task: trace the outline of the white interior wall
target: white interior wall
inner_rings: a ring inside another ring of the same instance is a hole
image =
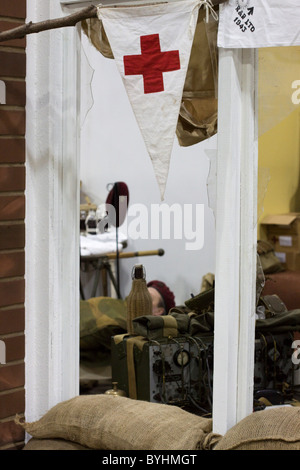
[[[167,283],[176,295],[176,305],[180,305],[191,296],[191,292],[195,295],[199,293],[203,275],[215,270],[215,221],[213,212],[208,204],[207,181],[210,165],[206,150],[217,149],[217,140],[216,136],[191,147],[180,147],[175,136],[168,179],[163,203],[170,207],[174,204],[180,204],[181,214],[185,213],[184,204],[191,205],[193,229],[198,231],[197,239],[186,240],[183,226],[182,239],[174,239],[174,226],[171,218],[171,239],[151,239],[150,227],[157,222],[162,227],[163,223],[149,216],[148,224],[147,239],[131,239],[128,229],[134,218],[131,212],[137,203],[145,206],[150,213],[151,205],[157,205],[161,203],[159,190],[151,163],[131,108],[120,76],[113,60],[105,58],[89,42],[83,33],[82,38],[82,96],[80,177],[82,184],[82,192],[88,195],[92,201],[98,204],[105,202],[108,194],[107,184],[123,180],[129,188],[129,207],[127,221],[120,227],[120,231],[126,231],[129,236],[126,251],[153,250],[160,248],[165,250],[164,256],[152,256],[122,259],[120,265],[121,297],[128,295],[131,285],[130,273],[133,265],[137,263],[143,263],[146,269],[147,280],[158,279]],[[189,242],[196,249],[196,241],[200,241],[202,230],[204,230],[204,244],[200,249],[186,250],[186,243]],[[199,215],[196,219],[196,203],[204,206],[204,225]],[[177,216],[175,224],[180,222]]]

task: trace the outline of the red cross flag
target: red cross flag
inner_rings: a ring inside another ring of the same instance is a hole
[[[160,189],[161,199],[163,199],[166,185],[182,95],[198,14],[199,5],[207,2],[199,0],[183,0],[147,5],[121,5],[117,7],[104,7],[98,6],[98,17],[102,20],[114,57],[115,61],[124,83],[131,105],[151,159],[158,184]]]

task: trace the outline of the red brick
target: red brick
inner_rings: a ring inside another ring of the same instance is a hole
[[[25,407],[25,390],[9,391],[13,388],[24,387],[25,379],[25,367],[23,363],[12,365],[8,364],[0,365],[0,389],[9,393],[0,393],[0,449],[19,449],[25,437],[25,433],[22,427],[14,423],[13,419],[6,420],[17,413],[24,413]],[[25,163],[25,110],[10,110],[0,107],[0,163]],[[23,50],[19,52],[5,51],[4,47],[0,53],[0,79],[5,80],[6,88],[6,106],[26,106],[26,88],[25,81],[9,80],[5,78],[25,78],[26,72],[26,56]],[[21,252],[0,253],[0,277],[24,276],[24,266],[25,224],[14,224],[0,224],[0,249],[21,248]],[[0,308],[0,335],[24,331],[25,323],[25,310],[23,305],[19,307],[13,307]],[[23,220],[25,215],[25,198],[23,194],[13,196],[0,195],[0,221],[11,220]],[[25,167],[0,167],[0,191],[25,191]],[[25,279],[5,281],[0,281],[0,305],[13,305],[24,302],[25,286]],[[0,17],[18,18],[24,20],[26,16],[26,0],[0,0]],[[7,361],[14,361],[24,358],[24,334],[5,338]],[[27,38],[5,41],[2,46],[12,46],[24,49]],[[0,20],[0,31],[20,26],[20,22]],[[22,136],[22,139],[5,137],[13,135]]]
[[[0,51],[0,78],[8,76],[9,77],[14,77],[25,78],[26,74],[26,54],[22,52],[12,52]]]
[[[24,219],[25,215],[25,195],[15,196],[2,196],[0,192],[0,221],[9,220],[15,220]]]
[[[1,42],[1,46],[20,47],[21,47],[25,48],[26,44],[26,37],[19,39],[14,39],[7,41]],[[1,21],[0,19],[0,30],[1,32],[12,29],[22,26],[22,23],[18,23],[10,21]],[[1,6],[0,9],[1,11]]]
[[[6,363],[13,361],[24,359],[25,351],[25,337],[22,333],[22,335],[12,336],[5,338],[7,337],[1,337],[1,340],[4,341],[6,350]]]
[[[12,110],[0,109],[0,135],[25,135],[25,110]]]
[[[0,137],[0,163],[21,163],[25,162],[25,138],[14,138]]]
[[[25,244],[25,224],[10,224],[0,225],[0,250],[24,248]]]
[[[0,365],[0,391],[9,390],[14,388],[23,387],[25,384],[25,368],[24,363],[21,364],[9,365]]]
[[[0,166],[0,191],[23,191],[25,188],[25,166]],[[1,116],[1,111],[0,114]]]
[[[24,331],[25,327],[25,309],[23,305],[22,307],[14,308],[8,307],[10,308],[4,308],[0,309],[0,335],[4,335],[16,332],[20,332]]]
[[[25,253],[23,250],[22,252],[0,253],[0,278],[12,277],[17,276],[23,276],[25,273]]]
[[[5,82],[6,94],[6,102],[5,104],[9,106],[25,106],[26,102],[26,86],[25,81],[7,80],[2,80]]]
[[[24,303],[25,297],[25,279],[20,279],[18,280],[14,280],[4,281],[0,280],[0,307],[12,305],[17,304]]]
[[[10,393],[0,394],[0,419],[7,418],[11,416],[15,416],[17,414],[24,414],[25,408],[25,393],[24,389],[17,391],[13,391]]]
[[[12,1],[14,0],[1,0],[0,5],[0,16],[7,16],[9,17],[25,19],[26,17],[26,1],[24,0]]]
[[[1,422],[0,423],[0,446],[13,442],[17,442],[25,439],[25,432],[22,427],[14,422],[14,420],[9,421]]]

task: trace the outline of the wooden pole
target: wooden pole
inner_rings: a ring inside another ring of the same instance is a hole
[[[67,16],[59,18],[51,19],[35,23],[32,23],[31,21],[20,26],[9,30],[0,32],[0,42],[8,41],[9,40],[22,38],[29,34],[36,33],[52,29],[58,29],[56,28],[75,26],[77,23],[89,18],[97,18],[97,6],[91,5]],[[212,4],[215,6],[226,2],[229,0],[212,0]]]
[[[143,256],[153,256],[157,255],[158,256],[163,256],[164,254],[164,250],[162,249],[160,249],[158,250],[139,251],[135,252],[125,252],[119,253],[119,258],[127,258]],[[114,253],[112,253],[107,255],[107,258],[111,259],[115,259],[116,258],[116,254]]]
[[[122,252],[118,255],[120,259],[127,258],[137,257],[142,256],[163,256],[165,252],[162,248],[157,250],[140,251],[132,252]],[[93,255],[83,256],[81,257],[81,261],[88,261],[97,259],[101,258],[106,259],[116,259],[117,254],[115,253],[107,253],[109,254],[97,255]]]

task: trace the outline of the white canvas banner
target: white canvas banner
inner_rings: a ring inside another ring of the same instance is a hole
[[[102,21],[119,71],[126,89],[131,105],[151,159],[160,191],[161,199],[163,199],[168,175],[171,154],[173,146],[182,95],[199,9],[199,5],[205,2],[197,0],[182,0],[148,5],[108,7],[98,6],[98,16]]]
[[[300,7],[299,0],[230,0],[220,6],[218,38],[218,46],[224,48],[256,48],[300,45]]]

